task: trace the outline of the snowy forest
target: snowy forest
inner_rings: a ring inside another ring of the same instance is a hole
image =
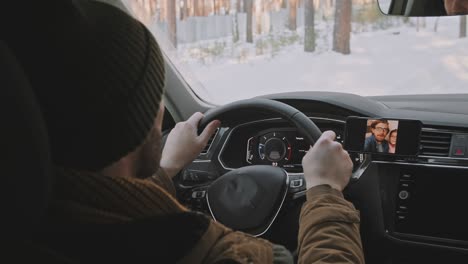
[[[380,81],[385,78],[384,74],[374,72],[379,68],[388,74],[393,51],[412,59],[411,65],[419,64],[426,65],[427,55],[439,51],[418,48],[419,43],[447,42],[444,51],[448,54],[450,44],[466,55],[467,20],[465,16],[442,18],[412,18],[385,16],[381,13],[377,0],[125,0],[126,6],[145,24],[154,32],[160,42],[164,39],[170,45],[162,45],[166,50],[171,47],[171,58],[178,63],[183,63],[202,85],[194,90],[210,100],[222,103],[254,95],[273,92],[283,92],[286,86],[293,90],[319,90],[326,86],[327,90],[355,92],[362,95],[394,94],[423,92],[422,88],[409,89],[404,85],[385,87]],[[447,92],[457,91],[466,86],[468,67],[468,58],[462,55],[461,58],[443,59],[440,71],[449,72],[438,83],[456,76],[455,87]],[[232,76],[245,77],[245,95],[225,93],[222,97],[209,92],[229,87]],[[271,80],[271,73],[289,67],[285,63],[287,59],[297,58],[292,67],[296,73],[285,80]],[[313,82],[308,78],[313,68],[316,73],[334,72],[347,78],[334,81],[316,75]],[[251,83],[265,79],[266,88],[255,87],[253,92]],[[430,89],[425,88],[424,92],[441,92],[442,86],[433,84]],[[351,69],[367,66],[355,76],[349,76]],[[258,69],[254,75],[241,64],[245,64]],[[321,58],[326,62],[317,64],[317,58]],[[420,72],[421,77],[427,78],[428,73]],[[371,80],[364,80],[369,74],[373,74]],[[417,53],[407,53],[414,49]],[[419,79],[406,77],[414,81]],[[442,46],[435,45],[436,50]]]

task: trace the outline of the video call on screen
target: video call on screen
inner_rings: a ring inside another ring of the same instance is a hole
[[[417,155],[419,148],[419,144],[421,128],[421,122],[413,120],[382,119],[372,118],[349,118],[346,123],[345,144],[345,148],[349,151],[367,153],[372,153],[384,155],[399,155],[412,156]]]

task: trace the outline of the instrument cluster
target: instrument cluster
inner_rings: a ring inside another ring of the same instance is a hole
[[[269,165],[282,167],[292,172],[302,172],[302,159],[309,150],[310,148],[310,143],[293,128],[275,128],[261,131],[248,138],[246,152],[246,162],[251,165]],[[334,130],[337,136],[336,140],[342,143],[343,137],[343,131],[331,128],[321,128],[322,131],[329,130]]]

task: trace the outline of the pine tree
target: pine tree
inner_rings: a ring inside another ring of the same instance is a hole
[[[297,0],[289,0],[289,29],[293,31],[295,31],[297,27]]]
[[[315,38],[314,17],[314,1],[312,0],[304,0],[304,15],[305,19],[304,23],[305,28],[304,37],[304,51],[309,52],[314,52],[315,50]]]
[[[333,50],[340,53],[345,54],[351,54],[350,45],[351,22],[352,6],[352,0],[337,0],[336,3],[335,16],[335,20],[333,36]]]
[[[253,0],[244,0],[244,6],[246,10],[247,14],[246,33],[247,34],[246,39],[248,43],[253,43]]]
[[[172,0],[167,0],[167,20],[168,26],[169,38],[174,47],[177,47],[177,42],[176,17],[176,1]]]
[[[460,16],[460,24],[459,37],[461,38],[465,38],[467,35],[467,16]]]

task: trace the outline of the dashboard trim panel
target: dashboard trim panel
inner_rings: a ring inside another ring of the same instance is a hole
[[[449,168],[453,168],[458,169],[463,168],[467,168],[467,166],[465,165],[451,165],[437,164],[417,163],[404,162],[394,161],[385,161],[373,160],[372,163],[383,164],[387,164],[406,165],[415,166],[430,167]]]

